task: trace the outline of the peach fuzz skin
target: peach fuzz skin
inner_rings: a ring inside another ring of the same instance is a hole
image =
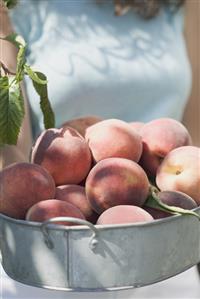
[[[140,133],[141,128],[146,124],[142,122],[137,121],[139,122],[131,122],[128,124],[132,127],[131,128],[135,129],[137,133]]]
[[[96,164],[90,172],[86,180],[86,195],[93,209],[99,214],[100,214],[105,210],[113,206],[126,204],[131,205],[142,206],[147,198],[149,191],[149,182],[147,177],[145,173],[141,167],[135,162],[127,159],[121,158],[109,158],[101,161]]]
[[[49,173],[39,165],[23,162],[25,163],[15,163],[3,169],[0,173],[0,212],[8,216],[18,219],[24,219],[27,211],[31,206],[40,201],[48,199],[54,197],[55,193],[55,184],[53,179]]]
[[[91,150],[93,157],[94,161],[97,162],[104,159],[114,157],[119,157],[129,159],[138,162],[142,153],[142,143],[140,135],[127,123],[121,120],[115,119],[109,119],[100,122],[94,125],[89,127],[86,131],[85,137]]]
[[[147,212],[143,209],[139,207],[130,205],[117,205],[119,206],[112,207],[103,212],[98,219],[97,222],[98,225],[115,224],[135,223],[142,222],[148,222],[153,220],[153,217]]]
[[[65,122],[62,126],[63,128],[67,127],[71,127],[75,129],[84,137],[85,135],[86,129],[90,126],[103,120],[102,118],[98,116],[97,116],[92,115],[88,116],[72,119]]]
[[[156,177],[156,183],[158,187],[159,187],[161,191],[169,190],[174,191],[179,191],[185,193],[194,199],[198,206],[200,205],[200,148],[193,146],[184,146],[175,149],[168,153],[168,154],[164,159],[158,169]]]
[[[32,151],[32,156],[31,161],[42,166],[47,169],[54,179],[56,185],[73,184],[77,184],[85,179],[91,167],[92,159],[91,153],[87,143],[81,135],[74,129],[69,127],[65,127],[64,129],[49,129],[43,132],[37,139]]]
[[[193,144],[192,143],[191,137],[188,131],[180,122],[170,118],[162,118],[156,119],[151,121],[147,123],[141,128],[140,133],[142,137],[143,146],[143,150],[141,158],[139,163],[143,168],[147,174],[149,176],[154,178],[156,174],[157,169],[165,156],[172,150],[178,147],[189,145]]]
[[[70,217],[79,218],[85,220],[84,216],[78,208],[71,204],[66,202],[54,199],[48,199],[50,200],[42,201],[40,202],[31,207],[28,211],[26,215],[26,220],[30,221],[39,222],[43,222],[52,218],[57,217]],[[63,225],[77,225],[73,223],[65,221],[61,221],[59,222],[55,222],[55,223]]]
[[[56,193],[55,197],[56,199],[65,201],[74,205],[78,208],[80,209],[87,221],[91,222],[91,223],[95,224],[98,217],[98,215],[92,208],[86,196],[85,189],[83,186],[75,185],[61,185],[63,186],[58,186],[56,189]]]

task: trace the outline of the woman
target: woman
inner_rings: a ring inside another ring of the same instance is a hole
[[[56,116],[58,126],[66,120],[84,115],[95,114],[107,118],[112,117],[121,118],[128,121],[137,120],[146,121],[156,117],[169,116],[178,119],[183,118],[183,112],[191,90],[191,74],[187,56],[183,34],[183,11],[171,12],[170,10],[177,10],[176,6],[166,6],[158,13],[161,4],[170,2],[153,0],[145,1],[128,1],[135,8],[134,12],[127,6],[120,5],[121,1],[115,1],[115,13],[124,15],[117,17],[113,14],[114,9],[112,1],[105,1],[85,0],[76,2],[68,1],[27,1],[21,1],[12,15],[14,29],[22,34],[28,43],[29,49],[28,61],[48,76],[50,97]],[[188,103],[185,120],[196,144],[199,135],[197,130],[198,118],[195,102],[196,80],[193,80],[193,96]],[[37,115],[34,125],[36,135],[43,127],[42,120],[37,97],[32,90],[31,83],[27,81],[27,88],[32,111],[32,115]],[[194,56],[196,47],[192,46],[195,41],[192,18],[189,18],[187,36],[190,40],[188,46]],[[3,56],[8,59],[7,66],[11,64],[13,60],[9,53],[14,48],[3,41]],[[2,13],[2,35],[6,35],[11,30],[6,23],[6,14]],[[198,1],[187,2],[187,10],[191,15]],[[183,0],[173,2],[180,5]],[[26,150],[27,157],[30,146]],[[196,108],[191,110],[191,105]],[[191,112],[194,117],[189,117]],[[198,10],[193,12],[197,14]]]
[[[49,94],[56,116],[58,126],[69,119],[90,114],[98,115],[104,118],[119,118],[128,121],[147,121],[154,118],[166,116],[181,120],[187,103],[184,121],[191,133],[196,145],[199,141],[197,133],[199,118],[193,114],[198,112],[198,104],[196,94],[196,76],[193,81],[193,87],[192,98],[188,101],[191,90],[191,70],[187,54],[183,30],[184,11],[182,5],[184,1],[175,1],[171,6],[166,0],[130,1],[113,1],[97,1],[93,0],[71,1],[54,0],[48,1],[21,0],[16,8],[11,14],[12,23],[16,31],[23,35],[29,46],[27,58],[31,65],[47,74],[49,85]],[[172,297],[177,290],[182,298],[191,297],[191,291],[187,294],[187,283],[189,275],[195,278],[195,269],[191,269],[188,273],[182,274],[175,278],[160,284],[135,291],[126,291],[121,293],[95,294],[95,298],[132,298],[140,296],[156,297],[155,291],[159,292],[157,298],[162,298],[165,292],[169,295],[170,290],[173,290]],[[28,157],[31,144],[31,131],[28,111],[17,147],[5,147],[2,151],[4,166],[14,160],[24,160]],[[21,287],[16,283],[17,296],[21,298],[51,298],[82,297],[89,298],[90,294],[71,294],[57,293],[26,287]],[[26,87],[33,122],[33,135],[36,136],[43,128],[41,115],[38,106],[37,97],[32,88],[31,83],[27,80]],[[193,51],[197,37],[192,39],[190,34],[196,21],[193,15],[199,13],[199,2],[194,0],[186,1],[186,12],[189,16],[188,29],[190,40],[189,48]],[[14,48],[4,41],[2,47],[3,60],[10,70],[14,69]],[[12,31],[7,12],[1,8],[2,25],[0,35],[4,36]],[[4,276],[6,283],[5,292],[9,293],[9,286],[10,280]],[[179,287],[184,277],[182,289],[181,296]],[[172,288],[173,283],[178,283],[177,288]]]

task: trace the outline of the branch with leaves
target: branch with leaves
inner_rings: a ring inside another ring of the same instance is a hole
[[[195,216],[200,222],[200,215],[197,213],[191,210],[185,209],[175,206],[171,206],[164,203],[160,200],[159,195],[160,190],[156,187],[152,185],[150,185],[149,195],[146,201],[145,202],[145,206],[170,213],[173,215],[188,215]]]
[[[15,45],[18,49],[16,73],[11,72],[0,60],[0,145],[10,144],[16,145],[24,117],[25,113],[24,104],[24,100],[22,94],[20,85],[26,75],[31,79],[34,87],[36,91],[40,98],[40,106],[43,114],[44,124],[45,129],[55,127],[55,117],[48,97],[47,82],[47,78],[43,73],[34,71],[31,67],[27,64],[25,55],[26,49],[26,44],[23,38],[14,33],[6,37],[0,39],[8,41]]]
[[[15,5],[16,7],[16,5],[18,1],[19,0],[3,0],[3,2],[6,8],[7,7],[9,9],[13,8]]]

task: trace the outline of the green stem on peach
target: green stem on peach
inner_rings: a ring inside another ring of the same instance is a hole
[[[158,194],[160,192],[155,186],[151,185],[150,186],[150,193],[145,203],[145,206],[159,210],[160,210],[171,213],[171,214],[180,215],[191,215],[197,217],[199,221],[200,219],[200,215],[197,214],[197,213],[190,210],[185,209],[174,206],[170,206],[166,204],[165,204],[159,199]]]

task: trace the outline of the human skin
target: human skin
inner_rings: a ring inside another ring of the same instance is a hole
[[[199,48],[200,30],[199,32],[200,24],[200,1],[196,0],[186,0],[185,5],[185,37],[187,48],[189,58],[191,66],[193,79],[192,82],[192,88],[187,104],[183,118],[183,123],[188,129],[192,137],[193,143],[196,146],[200,146],[200,136],[199,132],[200,124],[200,117],[199,94],[200,71],[199,58]]]
[[[200,117],[199,100],[199,88],[200,76],[199,55],[199,29],[198,31],[200,20],[200,1],[194,0],[190,0],[185,2],[185,37],[189,56],[192,68],[193,78],[192,92],[191,92],[188,103],[186,107],[183,119],[183,123],[188,129],[192,137],[193,144],[200,147],[199,121]],[[0,168],[4,167],[12,162],[21,160],[28,161],[28,160],[31,143],[30,116],[27,108],[27,112],[25,115],[26,122],[24,121],[20,135],[19,141],[16,147],[6,146],[0,149]],[[16,67],[16,58],[17,50],[12,44],[4,40],[0,40],[0,59],[10,70],[14,71]],[[1,22],[0,31],[0,36],[6,36],[14,31],[8,15],[8,10],[4,8],[2,0],[0,0],[0,18]]]

